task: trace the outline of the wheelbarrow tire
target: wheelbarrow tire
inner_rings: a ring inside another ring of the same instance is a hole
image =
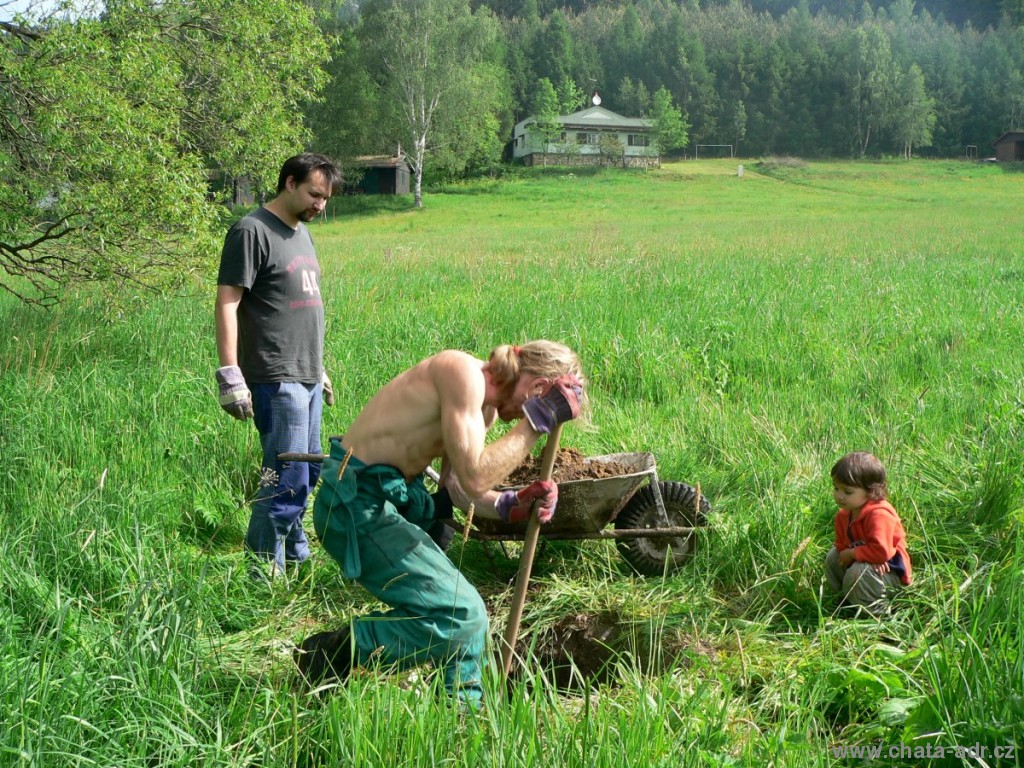
[[[677,570],[692,556],[697,547],[698,537],[692,533],[686,536],[670,538],[647,538],[617,539],[616,544],[620,554],[629,566],[640,575],[657,576]],[[677,482],[665,481],[658,483],[670,527],[696,527],[706,525],[706,517],[711,508],[709,502],[701,495],[698,506],[696,489],[688,484]],[[654,490],[648,485],[635,493],[616,518],[614,525],[617,530],[638,529],[652,529],[660,527]]]
[[[426,532],[443,553],[447,551],[451,544],[455,534],[455,530],[447,525],[443,520],[435,520],[432,525]]]

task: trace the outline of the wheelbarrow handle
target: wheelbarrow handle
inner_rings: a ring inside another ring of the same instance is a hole
[[[304,453],[296,452],[282,452],[277,455],[278,461],[291,461],[302,462],[321,463],[327,458],[325,454]]]

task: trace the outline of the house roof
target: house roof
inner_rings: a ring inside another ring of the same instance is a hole
[[[400,168],[408,170],[408,166],[404,159],[400,156],[378,155],[376,156],[358,156],[353,159],[352,164],[357,167],[368,168]]]
[[[645,118],[632,118],[626,117],[599,106],[592,106],[568,115],[559,115],[556,119],[568,129],[575,129],[649,131],[653,126],[653,121]],[[530,116],[519,122],[516,127],[515,133],[522,133],[528,124],[536,122],[536,116]]]
[[[1007,131],[991,144],[994,146],[1005,141],[1017,141],[1024,140],[1024,131]]]
[[[643,129],[652,127],[652,121],[644,118],[628,118],[599,106],[592,106],[565,116],[559,116],[559,121],[568,126],[603,128],[628,128]]]

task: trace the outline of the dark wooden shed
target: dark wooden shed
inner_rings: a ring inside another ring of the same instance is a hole
[[[238,206],[250,206],[256,203],[250,179],[246,176],[240,176],[236,177],[219,170],[207,170],[206,176],[207,182],[207,199],[213,202],[219,202],[230,208]]]
[[[1007,162],[1024,161],[1024,131],[1008,131],[998,138],[993,144],[997,161],[1002,162]]]
[[[408,165],[401,156],[365,156],[356,158],[353,165],[363,173],[356,187],[358,191],[367,194],[408,194],[410,190],[410,170]]]

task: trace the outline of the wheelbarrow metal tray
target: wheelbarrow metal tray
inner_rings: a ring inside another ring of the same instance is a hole
[[[541,527],[541,535],[583,533],[595,533],[608,525],[625,505],[645,479],[657,482],[655,458],[650,452],[635,452],[586,457],[586,464],[615,462],[631,469],[627,474],[558,482],[559,492],[556,513],[553,520]],[[525,533],[527,522],[511,523],[474,516],[473,524],[481,533],[498,536],[502,534],[516,535]]]

